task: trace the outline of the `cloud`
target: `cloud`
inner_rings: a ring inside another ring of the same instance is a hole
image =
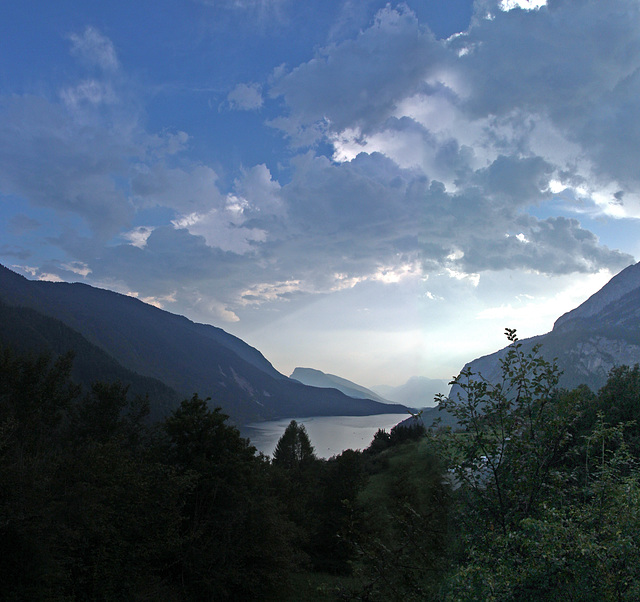
[[[212,168],[196,164],[183,169],[166,164],[171,156],[184,150],[188,137],[183,132],[154,134],[147,133],[137,125],[135,115],[97,111],[89,113],[33,95],[0,98],[0,186],[4,194],[14,194],[29,200],[33,206],[52,208],[62,215],[81,217],[96,236],[106,239],[130,227],[137,211],[143,208],[161,206],[184,212],[204,209],[225,203],[216,186],[217,174]]]
[[[378,12],[373,25],[360,33],[357,38],[326,47],[314,58],[278,78],[269,90],[272,97],[283,97],[289,109],[289,116],[272,120],[272,125],[281,129],[296,140],[304,142],[312,141],[327,132],[339,132],[350,127],[366,131],[391,115],[397,103],[408,94],[415,93],[429,76],[433,65],[438,63],[438,56],[443,57],[442,49],[428,29],[421,27],[414,14],[402,5],[397,11],[388,7]]]
[[[215,297],[229,308],[266,303],[350,288],[366,281],[391,282],[445,272],[452,278],[470,278],[477,284],[481,273],[490,270],[522,269],[551,274],[598,271],[604,266],[616,271],[634,260],[629,255],[601,246],[596,237],[573,219],[558,218],[538,219],[522,210],[547,198],[550,166],[539,158],[519,159],[499,157],[485,169],[473,172],[464,186],[452,193],[441,184],[431,182],[418,170],[400,169],[394,161],[380,154],[362,154],[351,161],[338,164],[311,152],[294,159],[291,181],[283,186],[274,181],[265,166],[255,166],[235,182],[236,193],[225,196],[225,203],[204,213],[185,214],[173,223],[178,230],[171,234],[164,228],[149,234],[140,265],[130,258],[118,264],[126,264],[133,282],[139,272],[151,270],[151,261],[162,256],[161,264],[170,271],[179,265],[187,288],[190,279],[216,282]],[[207,275],[193,276],[193,271],[203,270]]]
[[[195,0],[198,2],[205,5],[220,7],[227,10],[252,11],[264,12],[272,10],[277,10],[279,6],[287,2],[289,0]]]
[[[191,234],[186,228],[177,228],[172,225],[154,228],[147,237],[144,245],[121,244],[100,248],[98,253],[86,240],[66,238],[60,243],[71,253],[92,266],[91,280],[97,285],[127,294],[135,291],[140,298],[149,298],[164,306],[169,302],[194,319],[236,321],[232,306],[240,307],[239,294],[249,282],[258,282],[264,273],[253,258],[209,246],[203,236]]]
[[[243,214],[245,208],[241,200],[231,196],[223,212],[215,209],[205,213],[192,213],[173,221],[174,227],[187,229],[192,235],[203,237],[209,247],[213,247],[239,254],[254,251],[253,242],[262,242],[266,240],[266,232],[260,229],[243,227]]]
[[[38,280],[42,281],[53,282],[64,282],[64,280],[58,275],[54,273],[50,273],[43,272],[39,273]]]
[[[537,11],[514,10],[495,13],[492,19],[478,20],[468,32],[453,39],[449,47],[454,51],[464,47],[472,49],[457,61],[455,67],[468,82],[469,93],[465,107],[476,115],[505,115],[517,108],[534,114],[547,110],[554,120],[570,120],[577,109],[579,115],[592,108],[593,101],[605,94],[623,78],[634,72],[638,63],[638,42],[633,35],[638,11],[637,4],[626,0],[615,0],[604,7],[601,3],[589,0],[585,2],[556,3]]]
[[[0,100],[0,185],[3,193],[23,196],[35,206],[52,208],[62,215],[82,218],[85,229],[70,221],[64,233],[52,238],[95,281],[160,302],[169,295],[182,310],[234,321],[249,308],[372,286],[381,287],[433,279],[477,289],[487,273],[517,269],[549,275],[615,271],[634,261],[630,255],[606,247],[575,218],[580,214],[640,215],[639,119],[635,106],[640,89],[640,6],[630,0],[555,2],[529,10],[496,1],[479,3],[471,29],[447,40],[438,40],[406,5],[384,7],[361,32],[343,40],[342,25],[332,30],[332,42],[297,67],[279,69],[268,83],[238,83],[226,98],[230,110],[260,110],[292,146],[270,164],[221,166],[199,153],[207,134],[177,130],[152,132],[110,40],[92,27],[70,37],[73,52],[91,72],[65,86],[54,101],[34,96],[16,96]],[[229,3],[224,6],[252,10],[263,5]],[[442,289],[429,288],[432,300],[446,297]]]
[[[260,109],[263,105],[263,101],[260,84],[246,84],[242,83],[236,85],[232,91],[227,95],[227,102],[230,109],[235,110],[243,110],[248,111]]]
[[[12,245],[2,244],[0,247],[0,254],[5,257],[15,258],[21,261],[24,261],[32,257],[31,251],[23,248]]]
[[[92,271],[87,264],[80,262],[73,262],[66,264],[66,263],[61,265],[61,268],[74,274],[84,277],[88,276]]]
[[[169,168],[162,163],[157,163],[151,170],[144,164],[138,168],[132,182],[132,190],[135,194],[135,202],[138,207],[170,207],[178,212],[178,216],[171,221],[174,227],[188,230],[193,235],[203,237],[208,246],[240,254],[256,251],[255,242],[264,242],[267,238],[267,232],[264,228],[274,228],[274,220],[283,214],[282,202],[279,196],[280,185],[272,180],[269,170],[262,164],[247,170],[241,170],[241,174],[234,182],[234,191],[224,195],[219,191],[217,174],[212,168],[201,165],[192,166],[189,170],[178,168]],[[149,230],[133,230],[127,237],[140,243],[147,241]]]
[[[305,291],[303,283],[299,280],[291,280],[280,282],[260,282],[253,284],[248,288],[240,292],[241,303],[244,305],[259,305],[265,302],[280,301],[287,300],[300,293],[305,292],[314,292],[312,291]]]
[[[523,209],[548,197],[549,166],[538,158],[517,160],[500,157],[487,168],[473,173],[469,182],[455,192],[448,192],[442,184],[430,182],[417,170],[401,170],[393,161],[381,155],[360,155],[349,163],[335,164],[324,158],[308,154],[296,162],[295,177],[281,192],[289,208],[289,239],[278,247],[282,257],[296,257],[296,265],[288,267],[300,278],[316,278],[319,288],[327,286],[326,280],[336,274],[368,278],[382,267],[421,261],[425,273],[441,271],[446,268],[463,274],[515,267],[552,274],[576,271],[596,271],[604,266],[618,270],[634,260],[630,256],[601,246],[593,234],[581,228],[577,220],[554,218],[541,220],[527,214]]]
[[[117,99],[113,89],[108,83],[104,83],[94,80],[86,80],[74,87],[63,89],[60,94],[63,101],[70,107],[75,108],[84,103],[88,103],[94,105],[115,103]]]
[[[109,72],[115,72],[119,67],[119,63],[114,46],[110,39],[106,37],[93,27],[87,26],[82,34],[70,34],[69,38],[72,44],[71,53],[79,58],[88,65],[99,67],[102,71]]]
[[[11,218],[9,225],[11,232],[19,235],[24,233],[30,231],[38,229],[41,225],[40,221],[23,214],[17,214]]]
[[[636,33],[640,24],[640,6],[632,0],[617,0],[604,4],[590,0],[583,2],[552,2],[536,11],[514,10],[494,13],[493,19],[479,19],[468,32],[451,41],[451,49],[470,48],[455,67],[467,83],[469,93],[460,101],[461,110],[472,120],[489,119],[510,130],[509,122],[528,122],[532,130],[520,140],[529,144],[529,152],[551,155],[550,149],[540,144],[552,130],[555,136],[553,157],[558,169],[589,182],[592,191],[610,187],[630,193],[634,198],[627,207],[630,214],[638,214],[640,207],[638,196],[640,181],[633,162],[637,156],[635,144],[640,133],[638,116],[631,108],[640,88],[640,42]]]
[[[186,229],[163,226],[154,229],[147,238],[145,246],[136,246],[129,244],[116,245],[104,248],[100,257],[95,257],[92,248],[83,240],[66,239],[62,244],[79,257],[86,257],[93,270],[94,277],[104,281],[113,280],[137,284],[134,290],[144,291],[144,295],[157,296],[166,294],[173,289],[171,282],[187,287],[208,279],[225,279],[233,269],[232,261],[224,261],[225,255],[222,251],[209,247],[201,236],[192,236]],[[133,286],[128,286],[128,290],[132,290]]]
[[[512,10],[516,8],[527,10],[531,10],[538,9],[547,4],[547,0],[501,0],[499,6],[502,11],[507,11]]]
[[[139,248],[143,248],[146,244],[148,238],[153,231],[154,227],[143,226],[139,226],[129,231],[121,233],[121,236],[128,241],[132,245]]]
[[[577,220],[560,217],[541,220],[531,217],[522,217],[521,222],[523,232],[513,235],[507,234],[493,239],[487,238],[471,237],[461,245],[464,254],[457,263],[467,272],[492,270],[523,269],[547,274],[594,273],[605,267],[615,273],[635,261],[632,256],[600,245],[596,236],[591,232],[582,228]]]
[[[142,160],[135,165],[131,175],[131,182],[132,198],[137,207],[164,207],[171,208],[183,214],[205,211],[214,208],[223,208],[225,200],[217,185],[219,177],[216,171],[209,166],[198,164],[194,164],[183,167],[172,167],[163,161],[151,162]]]
[[[33,207],[49,207],[67,218],[81,218],[96,236],[105,241],[131,222],[135,211],[122,184],[123,176],[129,168],[129,159],[146,151],[152,140],[135,127],[135,109],[121,106],[116,87],[125,81],[115,77],[119,65],[113,43],[94,28],[88,26],[82,34],[70,34],[71,51],[87,68],[94,71],[92,76],[61,88],[56,98],[48,98],[43,95],[27,94],[0,97],[0,186],[4,192],[27,199]]]
[[[207,208],[221,198],[215,185],[217,176],[212,169],[195,164],[182,169],[169,165],[173,157],[186,149],[190,137],[184,131],[151,133],[141,126],[138,100],[132,99],[131,84],[123,74],[114,75],[119,67],[111,41],[90,26],[81,35],[71,35],[72,53],[101,70],[95,76],[64,87],[55,98],[27,94],[0,97],[0,188],[4,194],[13,194],[28,200],[33,207],[51,208],[67,220],[66,228],[87,228],[104,243],[118,233],[125,237],[138,211],[148,207],[162,206],[185,212]],[[79,218],[85,223],[81,225],[67,218]]]
[[[283,200],[281,196],[281,186],[278,182],[274,180],[271,173],[265,164],[260,164],[248,169],[241,169],[241,176],[234,181],[234,186],[235,194],[242,198],[250,200],[251,207],[256,211],[251,215],[254,217],[271,215],[272,216],[282,216],[285,210]]]
[[[192,0],[203,5],[216,16],[207,24],[215,29],[232,28],[234,32],[250,30],[250,35],[255,36],[258,31],[264,35],[276,25],[288,24],[291,18],[289,8],[296,5],[290,0]]]
[[[126,138],[102,128],[88,128],[76,121],[63,107],[34,96],[15,97],[0,100],[0,184],[4,193],[20,195],[36,205],[83,217],[95,232],[108,235],[132,219],[133,209],[123,191],[117,185],[112,175],[124,169],[126,158],[134,150]]]
[[[139,299],[145,303],[152,305],[160,309],[164,309],[168,303],[173,303],[176,301],[175,297],[175,293],[170,294],[157,297],[150,296],[146,297],[141,297],[137,291],[129,291],[125,293],[128,296],[133,297]]]
[[[270,122],[300,144],[329,141],[339,165],[309,154],[294,158],[292,181],[281,189],[297,232],[304,232],[306,243],[331,272],[360,275],[373,270],[376,262],[419,256],[427,272],[445,268],[472,273],[515,266],[548,274],[618,269],[634,260],[630,255],[606,248],[574,219],[534,217],[529,211],[555,202],[551,183],[559,178],[575,191],[571,208],[618,215],[635,211],[629,188],[638,172],[630,167],[638,151],[631,146],[636,139],[634,111],[610,110],[622,97],[632,99],[640,54],[635,30],[638,5],[624,0],[615,7],[607,4],[605,24],[599,22],[600,2],[512,5],[493,3],[491,20],[478,14],[470,31],[438,43],[407,7],[380,10],[373,25],[354,39],[335,43],[319,51],[315,58],[277,77],[269,93],[284,100],[289,114]],[[619,162],[614,137],[623,140],[623,127],[630,125],[626,160]],[[603,132],[605,116],[609,126],[620,124],[618,130]],[[321,238],[332,250],[320,250]],[[345,252],[347,238],[352,252]],[[605,150],[612,159],[603,160]]]

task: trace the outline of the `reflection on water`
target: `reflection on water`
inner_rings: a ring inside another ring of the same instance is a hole
[[[369,446],[374,435],[380,427],[388,431],[394,426],[409,417],[406,413],[366,416],[338,416],[299,418],[294,418],[297,422],[304,425],[314,448],[317,456],[321,458],[329,458],[340,453],[346,449],[363,449]],[[248,437],[256,448],[267,456],[271,456],[279,439],[290,422],[291,418],[251,424],[243,426],[240,430],[243,437]]]

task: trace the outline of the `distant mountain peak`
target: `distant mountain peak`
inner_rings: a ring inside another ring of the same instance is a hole
[[[371,388],[375,391],[379,393],[389,400],[414,407],[425,407],[434,405],[437,394],[446,394],[449,388],[447,379],[434,379],[423,376],[412,376],[402,385],[396,387],[385,385],[378,385]]]
[[[388,400],[369,389],[341,377],[331,374],[325,373],[316,369],[300,367],[296,367],[290,377],[290,378],[309,386],[324,388],[334,388],[351,397],[357,399],[370,399],[388,404]]]

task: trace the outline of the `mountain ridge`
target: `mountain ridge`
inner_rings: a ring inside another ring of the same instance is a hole
[[[591,317],[599,312],[607,306],[623,297],[627,294],[640,286],[640,262],[631,265],[624,269],[613,277],[598,291],[592,295],[584,302],[577,307],[559,317],[555,322],[552,330],[559,329],[571,321],[577,319],[582,319]]]
[[[54,359],[71,352],[73,356],[71,378],[86,391],[97,381],[108,382],[118,381],[128,388],[128,393],[133,396],[149,397],[154,403],[150,410],[150,419],[154,421],[163,418],[180,403],[178,393],[159,380],[141,375],[127,369],[108,354],[59,320],[44,315],[28,307],[10,306],[0,300],[0,345],[10,349],[19,354],[47,355]]]
[[[353,398],[360,399],[370,399],[384,403],[390,403],[390,401],[373,391],[344,378],[331,374],[325,373],[319,370],[310,368],[296,367],[290,377],[290,378],[298,381],[310,386],[314,386],[324,388],[334,388]]]
[[[571,389],[583,383],[596,391],[605,384],[611,368],[622,364],[633,365],[640,362],[640,263],[636,263],[622,270],[598,291],[577,307],[559,317],[555,322],[552,330],[547,333],[520,340],[523,350],[528,353],[536,345],[540,345],[540,353],[547,360],[557,359],[561,372],[559,386]],[[499,360],[505,356],[507,347],[469,362],[463,367],[491,381],[498,379],[500,372]]]
[[[80,283],[56,283],[30,280],[0,265],[0,300],[10,306],[26,307],[60,321],[106,353],[127,369],[141,375],[159,380],[186,398],[197,392],[203,397],[212,397],[212,405],[220,405],[234,422],[240,423],[303,415],[362,415],[397,412],[398,406],[365,399],[355,400],[338,391],[305,386],[289,379],[277,371],[259,351],[238,338],[214,326],[198,324],[186,318],[152,306],[132,297]]]

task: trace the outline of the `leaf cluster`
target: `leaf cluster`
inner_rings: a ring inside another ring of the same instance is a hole
[[[514,330],[506,330],[510,345],[501,363],[501,380],[492,383],[466,370],[453,381],[458,392],[455,398],[443,398],[441,404],[458,419],[459,429],[438,434],[437,440],[456,488],[457,539],[462,544],[438,596],[448,600],[637,600],[640,586],[640,509],[636,419],[640,413],[640,371],[623,366],[612,371],[607,383],[596,396],[584,386],[568,392],[557,388],[559,373],[556,364],[542,359],[538,347],[524,353]]]

